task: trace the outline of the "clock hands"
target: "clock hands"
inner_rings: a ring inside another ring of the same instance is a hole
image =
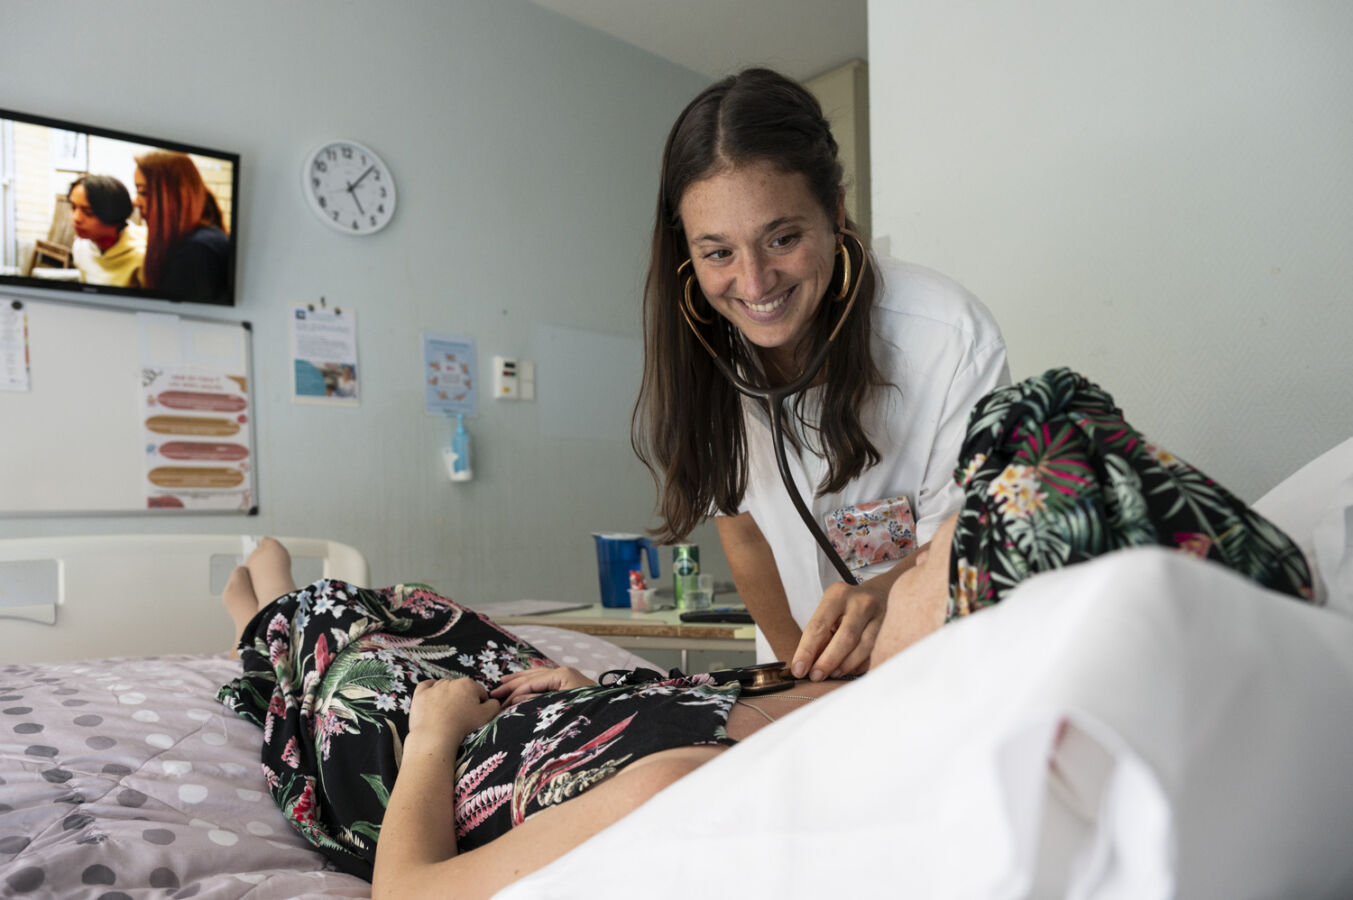
[[[369,166],[356,180],[348,184],[346,189],[356,204],[360,214],[365,215],[364,209],[356,193],[357,186],[374,170],[375,166]]]
[[[367,168],[355,181],[348,185],[347,189],[351,192],[376,168],[372,165]]]

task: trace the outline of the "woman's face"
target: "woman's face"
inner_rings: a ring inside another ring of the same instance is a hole
[[[844,205],[838,207],[835,221],[830,219],[810,190],[802,173],[786,173],[767,161],[740,165],[691,184],[680,200],[679,211],[699,287],[716,311],[734,324],[751,343],[771,353],[777,363],[794,366],[796,349],[809,333],[811,322],[831,281],[837,245],[835,226],[844,226]]]
[[[148,222],[150,217],[148,190],[148,183],[142,171],[139,167],[135,170],[134,177],[135,197],[133,204],[140,212],[143,221]]]
[[[949,566],[953,536],[959,514],[955,513],[944,521],[929,544],[918,552],[917,563],[899,577],[890,590],[888,598],[888,607],[871,655],[870,668],[875,668],[894,655],[944,625],[948,604]]]

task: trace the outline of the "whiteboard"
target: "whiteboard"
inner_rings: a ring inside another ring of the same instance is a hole
[[[11,318],[20,314],[27,333],[27,390],[0,390],[0,515],[257,513],[256,470],[252,419],[249,323],[0,295],[0,303]],[[225,392],[211,387],[225,383]]]

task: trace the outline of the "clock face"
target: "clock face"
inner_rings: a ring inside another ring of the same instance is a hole
[[[326,143],[309,155],[302,173],[302,185],[309,204],[322,221],[339,231],[354,235],[372,234],[388,224],[394,213],[396,202],[395,184],[388,169],[376,154],[361,144],[345,140]]]

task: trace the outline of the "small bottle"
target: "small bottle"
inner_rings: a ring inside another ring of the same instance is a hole
[[[673,559],[674,593],[675,605],[677,609],[685,610],[684,596],[687,586],[697,588],[696,578],[700,570],[698,545],[691,543],[673,544]]]
[[[471,456],[471,439],[464,422],[463,414],[457,414],[457,427],[453,437],[451,446],[446,453],[445,459],[450,479],[454,481],[467,481],[472,479]]]

